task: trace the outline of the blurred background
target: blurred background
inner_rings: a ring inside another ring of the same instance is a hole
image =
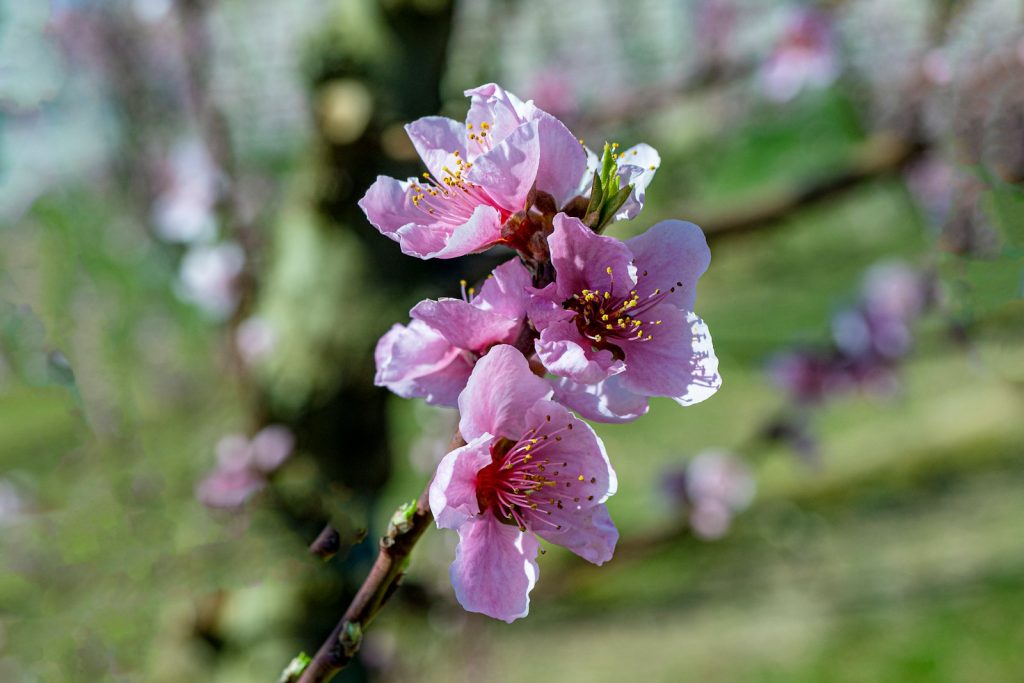
[[[456,535],[431,530],[417,549],[405,585],[368,633],[361,657],[341,681],[864,681],[1024,681],[1024,145],[1024,6],[1017,0],[562,0],[0,0],[0,681],[272,681],[298,651],[315,652],[364,576],[394,507],[418,495],[448,442],[456,415],[373,388],[372,346],[423,297],[458,296],[460,278],[476,280],[507,253],[434,263],[410,259],[368,225],[355,203],[379,172],[404,178],[422,170],[401,125],[424,114],[465,115],[464,89],[492,80],[558,116],[589,145],[651,143],[664,159],[641,217],[609,231],[625,238],[668,216],[696,221],[708,234],[714,260],[699,287],[697,311],[711,328],[725,386],[708,402],[685,409],[664,400],[633,425],[599,426],[621,483],[609,506],[623,537],[613,561],[599,570],[555,547],[543,558],[529,618],[508,625],[460,610],[446,578]],[[340,532],[340,548],[328,562],[307,549],[328,522]]]

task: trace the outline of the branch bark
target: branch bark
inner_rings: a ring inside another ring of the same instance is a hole
[[[389,524],[388,531],[380,541],[378,555],[372,568],[341,619],[298,679],[298,683],[322,683],[328,681],[338,672],[346,667],[359,651],[363,634],[377,614],[392,596],[400,584],[413,548],[433,521],[428,499],[429,483],[416,501],[414,509],[399,508]],[[457,432],[452,440],[450,450],[466,444]]]
[[[885,134],[879,134],[865,142],[848,167],[802,186],[787,190],[723,212],[702,214],[697,210],[695,221],[702,226],[709,239],[748,232],[761,226],[787,217],[795,211],[832,198],[846,191],[899,170],[925,150],[923,144],[907,142]]]

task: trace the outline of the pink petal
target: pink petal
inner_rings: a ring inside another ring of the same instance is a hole
[[[545,515],[529,521],[530,528],[546,540],[566,547],[590,562],[601,564],[611,558],[618,536],[603,503],[617,490],[617,478],[612,468],[603,444],[591,427],[574,416],[560,404],[547,400],[537,402],[527,415],[527,424],[535,429],[538,438],[558,436],[558,440],[548,438],[539,454],[555,463],[567,485],[564,489],[558,480],[559,492],[565,495],[563,507],[546,506]]]
[[[295,438],[291,430],[282,425],[269,425],[258,432],[254,437],[251,443],[253,455],[253,464],[260,470],[267,473],[272,472],[279,468],[292,453],[295,445]]]
[[[570,378],[581,383],[596,383],[623,370],[623,362],[615,359],[611,351],[604,349],[595,351],[591,346],[591,342],[580,333],[574,321],[569,320],[547,324],[541,331],[540,337],[535,341],[535,348],[538,358],[547,370],[556,375]]]
[[[539,572],[536,560],[539,544],[533,534],[520,532],[515,526],[503,524],[492,514],[486,512],[483,516],[472,519],[458,528],[460,539],[449,573],[458,602],[468,611],[481,613],[511,623],[529,612],[529,594],[536,582]]]
[[[409,186],[415,179],[404,182],[399,181],[393,178],[380,175],[358,203],[370,222],[380,233],[399,242],[398,230],[406,226],[427,222],[428,216],[413,204],[409,190]]]
[[[454,173],[458,158],[453,153],[458,151],[464,160],[467,152],[465,147],[466,133],[464,125],[448,118],[435,116],[421,118],[405,126],[408,136],[431,174],[440,181],[447,177],[443,168],[447,166]]]
[[[636,268],[632,265],[633,255],[627,246],[617,239],[598,235],[576,218],[558,214],[553,221],[554,229],[549,241],[552,263],[555,267],[557,291],[562,300],[568,299],[574,294],[578,294],[585,288],[593,290],[609,291],[624,298],[636,283]],[[608,267],[613,270],[610,276],[607,271]]]
[[[417,304],[409,313],[412,317],[429,325],[456,347],[479,353],[498,342],[511,341],[509,337],[515,333],[522,321],[479,308],[461,299],[446,298],[437,301],[425,300]]]
[[[638,276],[638,289],[643,297],[658,288],[667,293],[675,286],[676,292],[667,294],[664,300],[688,311],[694,308],[697,281],[710,265],[710,252],[703,232],[693,223],[675,220],[658,222],[640,235],[626,241],[626,245],[634,255]]]
[[[587,155],[579,141],[558,119],[545,113],[540,117],[538,127],[541,155],[536,177],[536,186],[538,190],[546,192],[553,196],[557,207],[561,207],[578,194],[579,180],[587,169]]]
[[[538,529],[538,536],[551,543],[563,546],[593,564],[600,565],[608,561],[612,558],[620,534],[611,519],[606,505],[602,504],[573,511],[571,514],[561,510],[551,516],[550,520],[563,525],[561,530],[550,528]]]
[[[654,327],[651,341],[630,341],[625,344],[626,368],[622,375],[622,388],[636,393],[653,396],[669,396],[684,405],[700,402],[714,393],[721,386],[721,379],[717,372],[718,363],[706,325],[695,315],[680,310],[669,304],[660,304],[643,315],[662,320],[662,324]]]
[[[521,125],[536,118],[542,112],[530,102],[526,103],[492,82],[464,92],[471,100],[467,118],[467,126],[471,124],[474,132],[478,133],[483,129],[481,124],[486,122],[489,127],[489,136],[496,146]],[[477,143],[469,141],[469,150],[471,157],[481,149]]]
[[[492,206],[481,204],[475,208],[472,214],[466,222],[455,226],[438,223],[433,225],[409,224],[399,229],[396,234],[403,253],[424,259],[435,258],[453,258],[484,250],[501,240],[501,219],[497,210]]]
[[[529,291],[532,285],[532,277],[517,257],[496,267],[493,272],[493,277],[489,277],[483,284],[478,295],[473,301],[473,305],[485,310],[489,310],[507,317],[520,320],[525,316],[531,297]]]
[[[621,382],[621,375],[615,375],[595,384],[582,384],[566,378],[559,378],[552,381],[554,388],[554,400],[564,404],[586,419],[609,423],[622,423],[632,421],[648,412],[648,401],[646,396],[634,393],[624,388]]]
[[[466,175],[467,180],[481,186],[496,204],[511,213],[524,209],[527,198],[536,181],[541,152],[537,121],[520,125],[498,145],[474,159],[472,168]]]
[[[233,508],[241,506],[253,495],[265,487],[266,481],[262,475],[248,468],[242,469],[216,469],[200,483],[196,490],[196,496],[198,500],[209,507],[220,508]]]
[[[507,345],[496,345],[478,361],[458,401],[461,414],[460,431],[464,439],[470,441],[485,433],[515,439],[520,438],[526,431],[524,419],[527,411],[536,401],[550,396],[552,391],[548,383],[531,372],[526,358],[516,349]]]
[[[423,397],[431,404],[455,406],[472,368],[469,362],[460,351],[434,330],[421,321],[413,320],[407,327],[396,324],[378,342],[375,352],[377,371],[374,382],[378,386],[384,386],[403,398]]]
[[[482,435],[468,444],[450,452],[440,461],[429,491],[429,504],[438,528],[457,528],[471,518],[480,513],[476,490],[477,472],[492,461],[490,449],[494,439],[491,435]]]

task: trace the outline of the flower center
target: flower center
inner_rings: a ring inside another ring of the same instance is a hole
[[[454,152],[456,170],[452,171],[448,166],[443,167],[443,176],[440,180],[425,171],[422,175],[425,182],[413,182],[408,191],[413,205],[430,216],[433,220],[457,225],[463,223],[470,218],[476,208],[482,204],[494,206],[505,217],[506,212],[494,204],[491,198],[481,186],[466,179],[465,174],[472,168],[473,164],[462,159],[459,151]]]
[[[538,525],[561,529],[562,525],[549,519],[555,513],[574,505],[578,506],[582,498],[593,501],[597,479],[584,472],[569,471],[569,463],[558,458],[558,449],[564,433],[574,429],[571,423],[548,432],[552,417],[548,416],[542,428],[532,428],[518,442],[499,438],[491,447],[492,462],[478,472],[476,484],[477,500],[482,514],[491,511],[501,522],[518,526],[520,530],[537,529]]]
[[[651,328],[662,324],[662,320],[645,320],[643,314],[670,293],[675,292],[677,286],[682,286],[679,281],[667,293],[657,289],[645,296],[639,295],[637,289],[631,289],[627,298],[615,293],[613,269],[609,266],[605,270],[610,279],[606,289],[583,289],[563,303],[563,308],[574,311],[576,324],[581,335],[590,340],[594,349],[607,349],[620,358],[624,355],[619,343],[630,341],[646,342],[653,339]],[[638,278],[647,278],[647,271],[643,271]]]

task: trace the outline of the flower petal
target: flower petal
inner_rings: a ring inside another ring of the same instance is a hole
[[[396,232],[403,253],[424,259],[435,258],[447,259],[485,250],[499,241],[501,237],[501,219],[497,210],[492,206],[481,204],[475,208],[468,220],[464,223],[454,226],[439,223],[431,225],[413,224],[406,225]]]
[[[710,265],[710,252],[704,235],[700,228],[692,223],[675,220],[667,220],[655,224],[642,234],[626,241],[627,246],[633,254],[638,272],[638,290],[642,297],[659,287],[663,292],[668,292],[675,286],[675,292],[667,294],[663,301],[668,301],[685,310],[692,311],[695,303],[697,281]]]
[[[399,241],[398,231],[405,226],[426,222],[427,216],[413,204],[409,190],[410,184],[416,179],[410,179],[404,182],[381,174],[358,203],[370,222],[379,232],[395,241]]]
[[[523,124],[536,118],[542,112],[534,106],[532,102],[524,102],[513,94],[506,91],[496,84],[490,83],[465,91],[465,96],[470,97],[471,101],[467,117],[467,127],[472,126],[472,132],[477,133],[483,131],[487,132],[492,144],[497,145]],[[469,141],[470,155],[478,154],[480,147],[475,141]],[[488,128],[482,127],[485,122]]]
[[[458,152],[464,159],[466,155],[465,141],[466,131],[463,124],[445,117],[431,116],[421,118],[405,126],[409,138],[430,172],[440,182],[447,176],[444,170],[446,166],[452,171],[456,170],[458,157],[453,153]]]
[[[467,180],[481,186],[496,204],[510,213],[523,209],[536,180],[541,153],[538,122],[529,122],[518,127],[499,144],[474,159],[472,167],[465,176]]]
[[[538,456],[553,462],[546,473],[556,484],[548,495],[559,500],[559,506],[547,505],[526,517],[529,528],[547,540],[566,547],[590,562],[601,564],[611,558],[618,535],[603,503],[617,490],[617,479],[603,444],[591,427],[574,416],[560,404],[547,400],[537,402],[527,415],[527,424],[536,430],[535,436],[543,440],[543,446],[537,450]]]
[[[492,461],[490,449],[494,439],[490,434],[484,434],[465,445],[448,453],[440,462],[429,490],[429,504],[438,528],[457,528],[471,518],[480,513],[476,489],[477,472]]]
[[[547,370],[556,375],[569,378],[587,384],[596,383],[623,370],[623,363],[615,358],[609,350],[604,349],[594,350],[589,340],[581,334],[573,320],[548,323],[541,331],[540,336],[535,342],[535,348],[538,358]]]
[[[549,397],[553,391],[547,382],[533,374],[525,357],[511,345],[496,345],[478,361],[458,401],[461,414],[460,431],[464,439],[470,441],[485,433],[517,440],[525,433],[525,414],[536,401]]]
[[[630,195],[615,216],[615,220],[629,220],[639,214],[643,207],[645,199],[645,190],[653,178],[661,162],[660,156],[654,148],[647,144],[641,143],[619,154],[619,168],[620,188],[632,184],[633,190]]]
[[[539,573],[536,558],[540,544],[532,533],[524,533],[514,526],[503,524],[490,512],[466,522],[458,529],[460,538],[455,559],[450,568],[450,576],[457,600],[468,611],[477,612],[509,623],[526,615],[529,610],[529,595],[536,582]]]
[[[632,340],[625,345],[626,368],[622,375],[622,387],[638,394],[672,397],[684,406],[705,400],[721,386],[721,379],[717,372],[718,363],[707,327],[696,315],[680,310],[669,304],[660,304],[644,314],[654,319],[661,319],[663,324],[656,327],[649,341]]]
[[[587,168],[587,155],[577,138],[557,118],[545,113],[538,120],[538,127],[541,155],[536,177],[536,186],[538,190],[546,192],[553,196],[557,207],[561,207],[578,194],[579,180]]]
[[[608,423],[622,423],[632,421],[648,412],[648,401],[646,396],[629,391],[622,386],[621,375],[615,375],[595,384],[582,384],[566,378],[559,378],[552,380],[554,388],[554,400],[564,404],[586,419]]]
[[[532,277],[517,257],[497,266],[493,272],[493,276],[486,279],[472,304],[484,310],[489,310],[507,317],[520,320],[524,317],[531,298],[529,290],[532,285]]]
[[[554,229],[549,241],[552,262],[556,271],[557,292],[563,301],[587,288],[593,290],[605,290],[624,298],[636,284],[636,268],[632,265],[633,255],[628,247],[617,239],[598,235],[576,218],[559,213],[553,220]],[[608,274],[609,267],[613,273]]]
[[[432,404],[456,406],[459,394],[468,380],[472,367],[464,355],[441,335],[421,321],[414,320],[407,326],[396,324],[379,341],[375,350],[376,372],[375,385],[385,387],[403,398],[422,397]]]
[[[484,351],[493,344],[505,341],[513,341],[508,338],[515,333],[522,321],[490,311],[483,310],[461,299],[446,298],[437,301],[424,299],[409,312],[412,317],[429,325],[456,347],[479,353]]]

